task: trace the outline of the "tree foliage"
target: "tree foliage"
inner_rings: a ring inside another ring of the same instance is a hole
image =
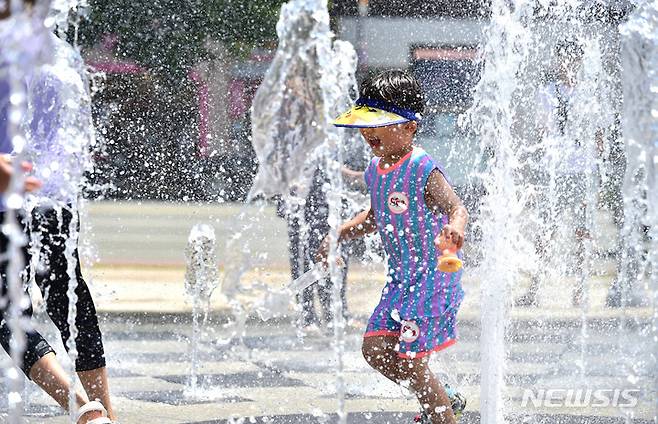
[[[176,80],[184,78],[188,69],[200,61],[209,57],[205,41],[212,39],[223,41],[236,53],[242,50],[250,50],[251,46],[275,39],[275,29],[282,0],[153,0],[145,1],[123,0],[90,0],[88,17],[80,25],[80,40],[85,45],[94,45],[108,35],[117,37],[117,51],[122,58],[133,60],[161,76]]]

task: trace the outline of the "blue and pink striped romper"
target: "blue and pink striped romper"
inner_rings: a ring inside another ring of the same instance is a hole
[[[440,253],[434,244],[434,240],[448,222],[448,215],[434,215],[425,203],[425,187],[430,173],[435,170],[445,173],[422,148],[415,147],[412,151],[390,168],[383,170],[379,167],[379,158],[374,158],[365,172],[365,180],[370,192],[371,205],[388,259],[387,283],[382,292],[380,301],[370,319],[364,337],[390,335],[399,336],[399,357],[418,358],[447,347],[457,342],[456,315],[465,293],[461,286],[461,270],[455,273],[443,273],[436,269]]]

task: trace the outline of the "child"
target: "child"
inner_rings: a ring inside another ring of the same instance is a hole
[[[420,402],[423,412],[416,420],[426,423],[456,423],[456,417],[464,408],[465,402],[459,394],[452,394],[452,402],[446,391],[429,368],[429,355],[456,343],[455,317],[464,295],[460,282],[461,272],[446,273],[436,270],[441,251],[438,247],[440,242],[456,250],[462,248],[468,213],[447,181],[443,171],[424,150],[412,145],[424,105],[424,96],[416,79],[406,72],[395,70],[381,73],[364,82],[356,106],[333,122],[338,126],[358,128],[375,156],[365,172],[365,179],[371,195],[371,207],[339,227],[339,241],[350,240],[376,231],[380,233],[388,259],[387,281],[379,303],[369,321],[363,341],[362,352],[367,362],[386,377],[399,384],[407,381]],[[326,262],[329,249],[327,238],[318,252],[318,259]]]

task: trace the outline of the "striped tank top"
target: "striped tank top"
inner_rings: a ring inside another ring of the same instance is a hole
[[[439,317],[452,308],[458,308],[464,295],[461,285],[461,270],[455,273],[443,273],[436,269],[440,252],[434,245],[434,241],[448,221],[448,216],[444,214],[436,215],[431,212],[425,201],[425,187],[430,173],[436,169],[445,176],[444,170],[434,162],[430,155],[420,148],[414,147],[412,151],[394,165],[384,170],[379,167],[380,158],[374,157],[365,172],[365,179],[370,193],[371,205],[388,260],[387,285],[384,289],[383,297],[389,298],[390,308],[399,310],[402,320],[420,317]]]

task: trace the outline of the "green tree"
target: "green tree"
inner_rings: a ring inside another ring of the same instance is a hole
[[[80,25],[80,40],[83,45],[95,45],[106,33],[118,37],[117,51],[120,56],[137,62],[166,80],[174,82],[183,80],[188,70],[198,62],[210,56],[204,44],[208,38],[222,41],[236,54],[248,52],[255,45],[273,40],[276,36],[275,27],[283,0],[153,0],[145,1],[123,0],[89,0],[89,15]]]

